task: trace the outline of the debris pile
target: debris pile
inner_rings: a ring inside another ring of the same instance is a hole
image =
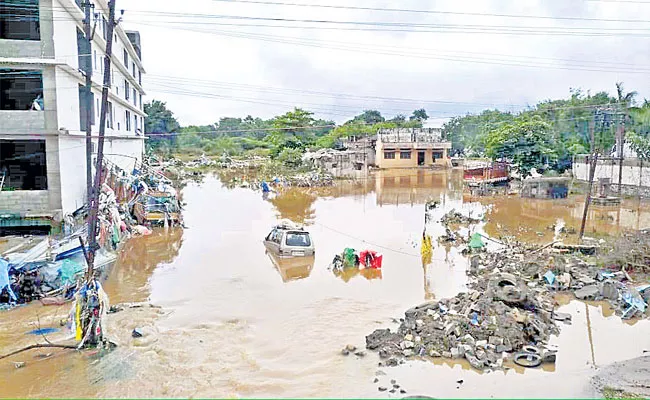
[[[366,338],[367,349],[378,350],[386,365],[396,365],[400,358],[418,356],[443,357],[454,359],[464,358],[476,369],[502,368],[505,360],[517,361],[532,358],[539,361],[553,362],[555,352],[546,346],[551,335],[559,332],[553,316],[553,300],[549,293],[542,289],[532,289],[522,280],[511,274],[493,274],[482,291],[471,289],[468,293],[460,293],[452,298],[428,302],[407,310],[396,333],[392,333],[389,329],[378,329]]]
[[[470,216],[466,216],[459,212],[454,209],[452,209],[442,217],[440,221],[444,226],[455,225],[465,225],[474,224],[482,221],[479,219],[473,218]]]
[[[64,218],[63,236],[57,238],[49,237],[39,240],[35,238],[24,238],[18,245],[6,250],[0,256],[0,303],[3,309],[40,299],[45,304],[59,304],[71,300],[80,291],[101,293],[101,288],[82,288],[81,278],[87,267],[84,249],[80,240],[87,238],[87,227],[84,221],[88,209],[82,208]],[[94,268],[100,274],[117,259],[116,251],[122,242],[133,235],[145,235],[151,233],[147,227],[137,225],[136,220],[149,225],[158,221],[180,221],[180,209],[175,190],[168,179],[158,172],[143,164],[140,168],[135,168],[131,174],[106,160],[101,172],[103,180],[99,201],[97,243],[100,247],[95,253]],[[150,198],[157,200],[163,198],[162,211],[158,200],[152,206]]]
[[[630,264],[613,263],[603,267],[601,262],[589,262],[581,248],[575,248],[573,253],[568,253],[569,246],[554,247],[550,244],[541,248],[532,249],[520,245],[505,247],[499,250],[476,254],[470,257],[468,292],[458,294],[451,298],[428,302],[407,310],[396,332],[379,328],[365,338],[367,349],[378,351],[386,366],[395,366],[405,358],[424,356],[457,359],[464,358],[476,369],[500,369],[507,360],[526,367],[535,367],[545,362],[555,362],[556,351],[548,346],[550,336],[559,333],[557,321],[570,323],[571,315],[555,312],[556,302],[553,296],[559,292],[571,292],[579,300],[608,300],[623,319],[648,316],[648,302],[650,298],[650,285],[636,285],[623,267]],[[621,248],[649,249],[640,245],[640,241],[650,241],[645,236],[642,240],[635,235]],[[637,260],[648,260],[650,253],[640,250],[630,256]],[[455,213],[444,221],[458,219]]]
[[[312,172],[308,172],[310,173],[297,174],[286,178],[286,180],[290,186],[299,187],[308,187],[333,186],[333,177],[330,173]]]

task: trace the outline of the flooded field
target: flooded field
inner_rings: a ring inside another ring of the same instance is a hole
[[[150,236],[131,239],[124,247],[104,286],[113,303],[148,301],[157,307],[128,308],[109,316],[109,335],[120,347],[105,356],[56,350],[40,349],[0,361],[0,396],[14,397],[403,397],[377,390],[376,377],[387,386],[393,378],[409,393],[439,397],[595,397],[588,380],[600,366],[642,355],[650,346],[650,321],[622,322],[606,305],[561,299],[561,311],[573,314],[573,324],[561,326],[561,334],[551,341],[560,348],[557,363],[552,368],[529,370],[515,368],[505,372],[477,373],[465,363],[446,360],[409,362],[396,368],[378,368],[378,355],[369,352],[365,357],[342,356],[339,351],[348,344],[364,347],[364,337],[376,328],[393,326],[406,309],[427,299],[451,296],[465,288],[467,261],[458,249],[435,245],[431,262],[423,266],[420,247],[424,224],[424,203],[430,199],[440,200],[440,213],[456,208],[487,216],[480,228],[493,238],[513,237],[528,242],[547,243],[553,240],[557,223],[579,231],[583,198],[575,196],[565,200],[523,200],[517,197],[473,198],[463,194],[461,177],[456,172],[412,171],[383,172],[358,182],[317,189],[292,189],[264,198],[260,192],[242,188],[227,189],[215,176],[183,188],[186,229],[158,229]],[[44,307],[33,304],[0,314],[0,354],[44,339],[27,333],[34,328],[54,326],[62,330],[47,337],[54,340],[66,335],[59,322],[66,317],[69,306]],[[316,246],[316,257],[295,261],[277,260],[266,254],[262,240],[280,217],[306,224]],[[623,229],[650,228],[650,208],[635,201],[625,201],[621,209],[591,208],[586,235],[618,234]],[[333,257],[346,247],[375,249],[384,255],[382,271],[334,273],[327,268]],[[138,327],[145,333],[143,338],[131,339],[131,330]],[[25,367],[16,370],[13,361],[26,361]],[[577,235],[567,234],[566,241],[577,240]]]

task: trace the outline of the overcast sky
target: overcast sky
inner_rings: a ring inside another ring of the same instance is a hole
[[[343,122],[366,109],[379,109],[386,118],[399,113],[409,115],[413,109],[424,107],[432,119],[429,125],[436,126],[451,116],[495,107],[504,110],[518,110],[544,99],[568,97],[570,88],[615,93],[615,82],[623,81],[627,90],[639,91],[639,100],[650,97],[650,22],[632,22],[641,20],[650,21],[650,0],[479,0],[399,1],[377,0],[344,1],[340,0],[260,0],[265,4],[217,0],[117,0],[117,9],[125,9],[123,27],[141,31],[143,63],[147,71],[144,83],[148,98],[165,101],[183,125],[212,123],[225,116],[243,117],[250,115],[268,118],[297,106],[313,111],[317,117]],[[408,12],[322,7],[314,5],[412,10],[421,12]],[[534,18],[475,15],[491,14],[544,17]],[[294,21],[342,21],[346,24]]]

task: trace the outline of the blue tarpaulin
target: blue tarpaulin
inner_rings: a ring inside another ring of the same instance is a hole
[[[544,274],[544,277],[548,284],[552,285],[555,281],[556,275],[550,270]]]
[[[10,298],[16,302],[17,298],[11,288],[8,274],[9,262],[4,259],[0,257],[0,292],[6,287],[8,291]]]

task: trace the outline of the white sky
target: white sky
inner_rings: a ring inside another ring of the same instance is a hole
[[[164,100],[183,125],[212,123],[225,116],[242,117],[250,115],[268,118],[288,111],[295,105],[315,112],[316,117],[343,122],[366,109],[378,109],[388,118],[398,113],[409,115],[413,109],[424,107],[432,119],[429,125],[438,125],[450,116],[492,108],[517,110],[542,100],[568,97],[570,88],[615,93],[615,82],[623,81],[626,89],[639,91],[638,101],[650,95],[650,22],[613,22],[558,19],[568,17],[650,21],[650,0],[452,0],[418,1],[363,0],[354,2],[339,0],[266,0],[272,2],[326,5],[540,16],[552,17],[547,19],[495,17],[432,13],[414,13],[255,4],[214,0],[117,0],[117,9],[125,9],[123,27],[141,31],[143,62],[148,74],[143,79],[148,99]],[[450,26],[439,32],[413,32],[413,26],[397,27],[322,24],[218,18],[224,16],[418,24],[465,25],[520,27],[548,31],[549,27],[577,32],[608,33],[602,36],[499,34],[480,32],[449,32]],[[236,26],[241,24],[327,27],[323,29],[252,27]],[[576,70],[576,62],[583,68],[600,71]],[[341,26],[367,30],[342,30]]]

